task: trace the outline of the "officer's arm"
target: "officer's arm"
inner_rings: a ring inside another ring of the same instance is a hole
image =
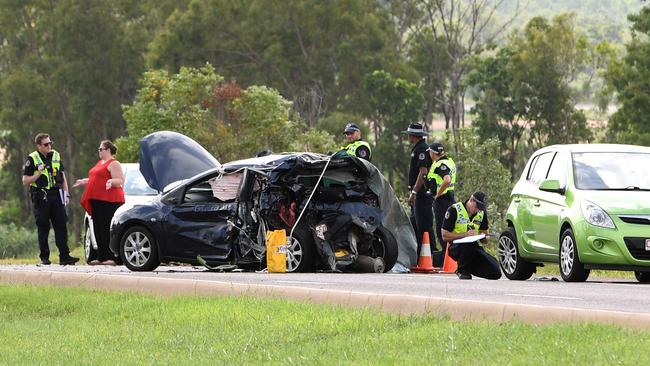
[[[453,240],[460,239],[465,237],[470,236],[470,232],[458,233],[451,232],[443,228],[441,231],[442,239],[447,242],[452,242]]]
[[[62,171],[61,173],[63,180],[62,186],[64,191],[67,196],[69,196],[69,190],[68,186],[67,179],[64,172]]]
[[[22,181],[23,185],[27,186],[35,182],[41,176],[42,172],[41,170],[37,169],[35,169],[33,175],[23,175],[22,177]]]
[[[419,193],[421,189],[423,189],[425,178],[429,170],[425,167],[421,167],[419,168],[419,172],[414,188],[413,186],[413,191],[417,192]]]
[[[34,175],[30,176],[24,175],[22,177],[22,181],[23,185],[27,186],[33,183],[39,178],[41,174],[40,171],[36,170]]]
[[[451,177],[450,175],[446,175],[443,177],[443,181],[442,183],[438,189],[437,194],[436,192],[435,198],[437,198],[442,195],[445,190],[451,183]]]

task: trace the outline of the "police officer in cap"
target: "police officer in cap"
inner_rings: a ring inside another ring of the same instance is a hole
[[[344,133],[349,144],[346,146],[340,149],[349,155],[350,155],[365,159],[371,162],[371,149],[369,144],[361,139],[361,132],[359,127],[354,123],[349,123],[345,126]]]
[[[408,201],[412,208],[412,215],[415,223],[416,235],[418,250],[418,257],[422,241],[424,232],[428,232],[431,241],[435,241],[435,237],[432,231],[433,222],[432,203],[433,201],[431,195],[427,190],[425,186],[425,180],[432,162],[428,152],[427,153],[428,146],[424,137],[428,135],[427,134],[420,123],[413,123],[401,134],[407,134],[410,142],[413,146],[411,153],[411,157],[409,169],[408,181],[410,193]]]
[[[428,149],[429,154],[433,162],[428,172],[427,179],[430,185],[433,198],[433,211],[435,219],[436,234],[443,253],[446,251],[446,242],[442,240],[441,229],[445,214],[448,208],[455,202],[454,191],[456,182],[457,172],[456,166],[453,160],[446,154],[442,144],[435,142],[430,145]]]
[[[454,203],[446,212],[441,231],[443,240],[451,242],[448,255],[459,263],[456,273],[459,279],[465,280],[472,279],[472,275],[494,280],[501,278],[501,272],[497,260],[485,251],[480,245],[478,240],[469,242],[459,243],[453,241],[475,235],[480,232],[487,236],[480,241],[486,244],[489,227],[486,213],[487,195],[483,192],[477,191],[465,202]]]
[[[23,185],[30,187],[30,195],[33,203],[35,220],[37,225],[41,264],[50,265],[48,239],[51,221],[55,234],[55,242],[59,252],[59,264],[64,265],[73,265],[80,259],[69,255],[65,207],[69,202],[68,185],[64,173],[64,167],[59,153],[52,149],[52,141],[47,133],[39,133],[35,138],[36,150],[27,157],[22,178]]]

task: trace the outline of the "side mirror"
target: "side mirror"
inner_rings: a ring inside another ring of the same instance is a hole
[[[554,179],[546,179],[542,181],[541,181],[539,185],[540,190],[549,192],[558,193],[563,195],[565,192],[565,187],[561,187],[559,181]]]

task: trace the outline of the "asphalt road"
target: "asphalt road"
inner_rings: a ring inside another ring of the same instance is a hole
[[[340,290],[366,294],[381,294],[419,296],[458,300],[465,300],[507,304],[519,304],[592,310],[602,310],[641,314],[650,314],[650,285],[638,283],[634,280],[605,278],[592,278],[584,283],[566,283],[561,280],[557,281],[540,280],[540,276],[527,281],[511,281],[504,278],[497,281],[491,281],[475,278],[470,281],[460,281],[455,275],[435,274],[337,274],[325,273],[293,274],[275,274],[246,272],[232,273],[222,273],[210,272],[200,267],[179,266],[169,267],[160,267],[154,272],[131,272],[124,267],[87,266],[83,265],[67,266],[6,265],[0,266],[0,270],[25,271],[42,271],[103,274],[119,276],[139,276],[159,278],[191,279],[221,283],[265,285],[327,290]]]

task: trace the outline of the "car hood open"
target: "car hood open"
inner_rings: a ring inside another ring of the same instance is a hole
[[[149,134],[140,140],[140,171],[150,187],[160,192],[168,185],[173,182],[192,177],[200,173],[216,168],[220,168],[221,164],[207,151],[200,145],[190,138],[179,133],[168,131],[160,131]]]

